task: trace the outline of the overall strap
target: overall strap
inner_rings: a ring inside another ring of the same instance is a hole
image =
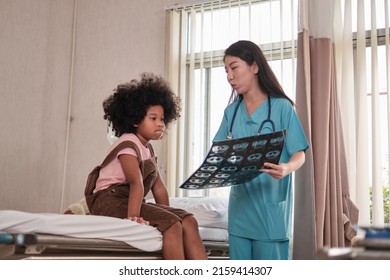
[[[153,147],[149,142],[147,145],[147,147],[150,151],[150,152],[152,159],[155,155]]]
[[[106,157],[100,166],[101,167],[105,166],[115,158],[118,152],[125,148],[132,148],[136,151],[139,164],[141,163],[141,157],[140,152],[138,147],[134,142],[130,141],[125,141],[123,142],[122,142],[111,151]]]

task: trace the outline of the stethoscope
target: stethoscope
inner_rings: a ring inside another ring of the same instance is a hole
[[[272,127],[272,132],[275,132],[275,125],[273,121],[272,121],[270,117],[271,115],[271,99],[269,95],[268,94],[267,100],[268,98],[268,114],[267,119],[266,119],[261,123],[259,128],[258,131],[258,135],[260,134],[263,128],[266,123],[270,123]],[[236,105],[233,115],[232,121],[230,125],[229,133],[228,134],[227,139],[232,139],[232,130],[235,118],[239,107],[243,99],[243,97],[240,97],[239,100]]]

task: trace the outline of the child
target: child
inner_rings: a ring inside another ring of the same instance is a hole
[[[197,222],[193,215],[183,210],[169,207],[169,199],[167,191],[158,170],[156,159],[153,149],[149,141],[161,139],[167,126],[181,115],[180,99],[172,91],[169,86],[162,78],[150,73],[143,73],[139,81],[133,79],[129,83],[118,85],[113,94],[103,101],[104,117],[109,123],[118,138],[112,146],[111,150],[124,141],[130,141],[133,146],[122,149],[118,152],[116,158],[101,169],[93,192],[94,200],[90,208],[91,214],[116,217],[130,220],[141,224],[155,226],[163,235],[162,251],[164,259],[208,259],[199,234]],[[157,204],[145,203],[145,197],[150,190]]]

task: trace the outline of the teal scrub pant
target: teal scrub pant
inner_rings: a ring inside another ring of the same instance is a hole
[[[288,260],[290,253],[290,247],[289,240],[285,241],[271,242],[267,242],[256,240],[244,238],[232,235],[229,235],[229,254],[231,260]]]

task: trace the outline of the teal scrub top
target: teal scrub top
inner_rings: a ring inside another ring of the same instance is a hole
[[[291,238],[293,196],[292,195],[292,175],[290,174],[281,179],[274,179],[270,175],[262,173],[251,181],[244,184],[232,187],[230,191],[228,215],[228,226],[229,234],[251,239],[265,241],[281,241]],[[298,151],[305,151],[308,147],[308,143],[300,122],[295,110],[289,101],[284,98],[277,98],[271,97],[271,120],[274,122],[276,131],[287,129],[285,144],[281,155],[280,162],[288,162],[291,156]],[[268,100],[265,100],[252,115],[248,115],[244,102],[240,103],[232,128],[232,135],[234,139],[256,135],[263,120],[267,119],[268,113]],[[226,140],[228,135],[234,112],[236,106],[238,101],[235,101],[225,109],[223,119],[213,141]],[[271,124],[268,121],[261,132],[263,134],[272,132]]]

